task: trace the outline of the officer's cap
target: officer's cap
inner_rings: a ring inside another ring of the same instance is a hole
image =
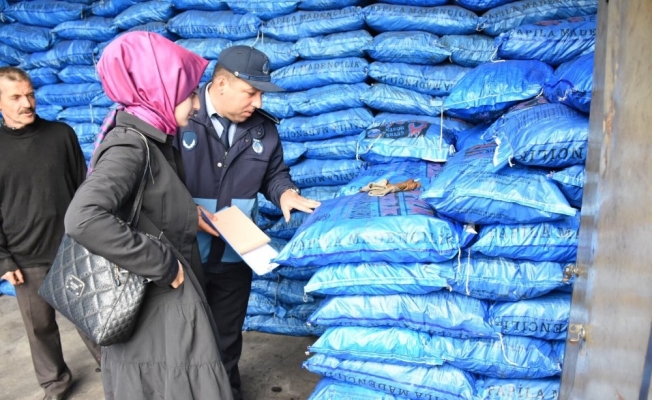
[[[268,57],[262,52],[250,46],[238,45],[227,48],[220,53],[218,59],[218,64],[239,78],[244,80],[255,88],[264,92],[277,92],[284,91],[284,89],[272,83],[270,73],[270,63]]]

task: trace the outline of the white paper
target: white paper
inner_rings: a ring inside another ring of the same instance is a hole
[[[271,271],[280,265],[270,261],[278,256],[278,252],[268,244],[265,245],[257,248],[244,254],[239,254],[243,259],[257,275],[263,275]]]

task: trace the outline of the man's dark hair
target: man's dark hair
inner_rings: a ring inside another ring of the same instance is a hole
[[[32,85],[31,77],[23,70],[19,68],[15,67],[8,66],[6,67],[0,67],[0,79],[4,78],[5,79],[16,82],[25,81]],[[1,96],[1,90],[0,93]]]
[[[212,79],[213,79],[219,75],[225,76],[226,78],[230,80],[230,79],[235,78],[235,75],[218,63],[219,64],[216,64],[212,75]]]

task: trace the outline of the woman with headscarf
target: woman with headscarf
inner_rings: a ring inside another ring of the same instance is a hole
[[[196,90],[207,63],[204,59],[159,35],[148,32],[133,32],[122,35],[107,46],[97,65],[97,71],[107,96],[119,105],[105,120],[91,164],[92,171],[74,196],[65,218],[66,232],[90,251],[107,259],[127,270],[150,280],[133,335],[127,342],[103,347],[101,365],[106,399],[231,400],[232,396],[227,375],[220,359],[217,332],[202,289],[201,263],[196,240],[198,225],[197,207],[182,181],[182,165],[172,144],[177,127],[187,124],[189,117],[199,107]],[[133,228],[125,224],[146,167],[149,157],[149,167],[138,224]],[[171,247],[158,239],[164,235]]]

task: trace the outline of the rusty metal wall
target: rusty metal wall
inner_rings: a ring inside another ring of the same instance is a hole
[[[567,341],[560,399],[587,400],[620,399],[648,399],[652,361],[646,359],[651,336],[652,314],[652,43],[652,0],[600,0],[594,76],[594,91],[591,111],[589,144],[578,256],[578,274],[573,295],[570,323],[584,325],[586,339],[574,342],[578,335],[570,333]]]

